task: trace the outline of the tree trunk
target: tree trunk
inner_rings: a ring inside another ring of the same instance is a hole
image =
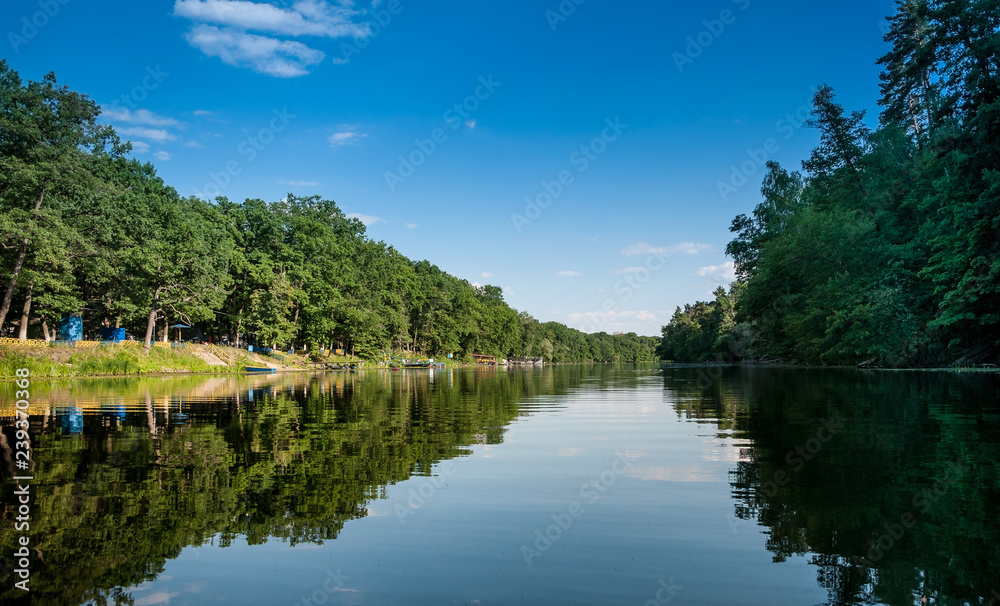
[[[25,302],[23,308],[20,324],[19,339],[23,341],[27,340],[27,335],[32,299],[33,284],[29,284],[27,290]]]
[[[152,346],[153,335],[157,313],[156,309],[150,311],[147,322],[147,327],[144,342],[144,346],[147,353],[148,353]]]
[[[0,328],[1,330],[6,319],[6,316],[10,309],[11,302],[19,274],[23,266],[27,253],[28,247],[30,240],[25,238],[19,251],[17,260],[15,263],[10,281],[7,287],[2,304],[0,304]],[[47,185],[42,191],[34,206],[34,212],[37,213],[41,207],[46,191]]]
[[[42,329],[45,341],[50,343],[53,339],[50,335],[50,330],[49,332],[48,323],[44,317],[42,320]]]

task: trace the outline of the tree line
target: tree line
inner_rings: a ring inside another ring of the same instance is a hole
[[[716,291],[716,300],[678,308],[664,332],[659,352],[663,358],[678,361],[785,360],[811,363],[904,366],[995,363],[1000,355],[1000,54],[996,51],[1000,23],[1000,0],[900,0],[885,38],[892,49],[881,59],[881,113],[877,128],[868,128],[863,111],[847,111],[837,103],[831,86],[818,87],[808,125],[820,132],[820,142],[798,172],[769,161],[762,187],[763,200],[750,215],[738,215],[730,227],[735,236],[725,250],[735,261],[738,281],[728,290]]]
[[[81,311],[88,334],[102,327],[126,328],[150,346],[168,324],[198,325],[209,339],[271,347],[342,348],[366,359],[378,359],[383,351],[400,350],[433,356],[445,353],[543,357],[548,362],[634,362],[654,360],[658,339],[630,334],[585,334],[555,322],[543,323],[507,305],[499,286],[480,286],[447,274],[428,261],[412,261],[389,245],[367,238],[362,222],[348,217],[331,200],[291,195],[277,203],[251,198],[239,203],[220,197],[213,201],[181,196],[157,176],[154,166],[128,157],[131,145],[120,140],[112,127],[99,123],[100,108],[86,96],[58,84],[53,73],[38,82],[25,82],[0,60],[0,246],[5,251],[0,266],[0,333],[36,336],[54,340],[62,317]]]

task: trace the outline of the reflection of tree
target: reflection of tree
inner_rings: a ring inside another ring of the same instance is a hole
[[[516,416],[530,413],[532,397],[563,393],[580,383],[581,369],[558,368],[546,373],[438,373],[433,385],[427,375],[406,374],[329,379],[322,377],[255,387],[253,403],[248,401],[246,384],[239,384],[227,395],[185,405],[183,422],[164,409],[164,395],[183,401],[187,389],[198,390],[197,380],[183,379],[177,392],[170,392],[169,382],[139,383],[144,389],[123,397],[121,385],[104,395],[131,403],[123,421],[110,422],[105,414],[86,414],[82,435],[60,436],[56,422],[43,432],[41,419],[32,419],[36,461],[31,536],[39,555],[32,563],[32,603],[65,605],[85,602],[131,604],[129,592],[120,590],[155,578],[183,548],[215,541],[225,547],[239,536],[256,545],[275,537],[293,544],[335,539],[346,521],[365,516],[367,502],[384,496],[386,486],[418,474],[431,475],[434,463],[469,453],[473,442],[500,443],[506,427]],[[5,501],[0,543],[5,551],[16,542],[13,507]],[[9,569],[2,569],[3,600],[18,598]],[[8,482],[3,483],[4,495],[13,490]]]
[[[730,368],[716,371],[719,378],[705,382],[702,369],[678,368],[666,370],[666,385],[680,415],[717,423],[720,430],[734,430],[737,438],[752,441],[730,475],[736,518],[755,521],[766,529],[766,545],[779,563],[792,555],[807,555],[818,570],[818,583],[829,592],[829,604],[911,604],[925,596],[937,604],[985,604],[1000,575],[1000,527],[996,521],[996,504],[1000,502],[1000,421],[995,406],[1000,379],[997,375],[932,373],[873,373],[795,369]],[[807,461],[796,453],[820,429],[820,419],[841,421],[845,427]],[[914,525],[902,531],[901,516],[912,513]],[[957,474],[955,464],[966,469]],[[945,494],[934,495],[935,486]]]

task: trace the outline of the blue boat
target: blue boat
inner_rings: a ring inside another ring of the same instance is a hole
[[[277,370],[276,368],[262,367],[254,367],[246,366],[245,371],[249,373],[265,373],[276,372]]]

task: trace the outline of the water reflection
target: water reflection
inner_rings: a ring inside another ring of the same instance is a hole
[[[803,554],[817,570],[817,581],[829,594],[828,604],[985,604],[1000,603],[1000,528],[996,516],[1000,502],[1000,378],[996,374],[875,372],[715,367],[665,369],[665,384],[681,416],[718,426],[721,435],[731,435],[745,444],[730,476],[734,506],[734,533],[752,522],[766,529],[767,547],[776,563]]]
[[[39,382],[32,386],[31,433],[34,446],[32,604],[196,602],[208,592],[273,604],[272,594],[254,594],[279,580],[298,597],[302,583],[323,583],[326,561],[350,565],[351,586],[370,591],[353,603],[397,603],[408,598],[407,577],[421,575],[427,592],[413,603],[442,603],[441,597],[493,595],[492,603],[508,603],[523,594],[536,603],[642,603],[677,575],[676,603],[817,603],[825,591],[827,604],[989,604],[1000,578],[1000,411],[997,407],[1000,377],[986,374],[898,373],[767,368],[653,368],[569,366],[519,371],[419,371]],[[4,510],[0,544],[6,553],[15,543],[11,494],[13,422],[9,384],[0,386]],[[526,566],[520,548],[577,500],[585,511],[550,550]],[[193,578],[192,570],[216,570],[215,585],[179,597],[168,566]],[[629,453],[629,466],[604,481],[600,500],[581,501],[580,483],[604,478],[616,452]],[[278,574],[258,562],[277,553],[290,569],[308,570],[303,580]],[[12,570],[4,560],[0,600],[14,603]],[[223,550],[189,549],[207,545],[229,547]]]
[[[334,540],[348,520],[366,516],[368,502],[384,496],[386,486],[416,475],[430,475],[436,463],[470,453],[472,444],[499,444],[510,421],[541,406],[530,401],[561,394],[581,382],[582,369],[567,367],[541,376],[530,372],[485,373],[436,371],[433,382],[427,371],[383,373],[165,379],[157,378],[36,383],[32,389],[31,432],[34,448],[34,516],[31,533],[38,551],[32,579],[33,604],[130,603],[130,594],[122,589],[154,579],[183,548],[212,542],[226,547],[238,537],[255,546],[276,537],[293,545]],[[4,408],[4,495],[11,495],[13,412]],[[16,544],[12,506],[6,506],[0,540],[5,549]],[[2,570],[4,600],[18,597],[9,567]]]

